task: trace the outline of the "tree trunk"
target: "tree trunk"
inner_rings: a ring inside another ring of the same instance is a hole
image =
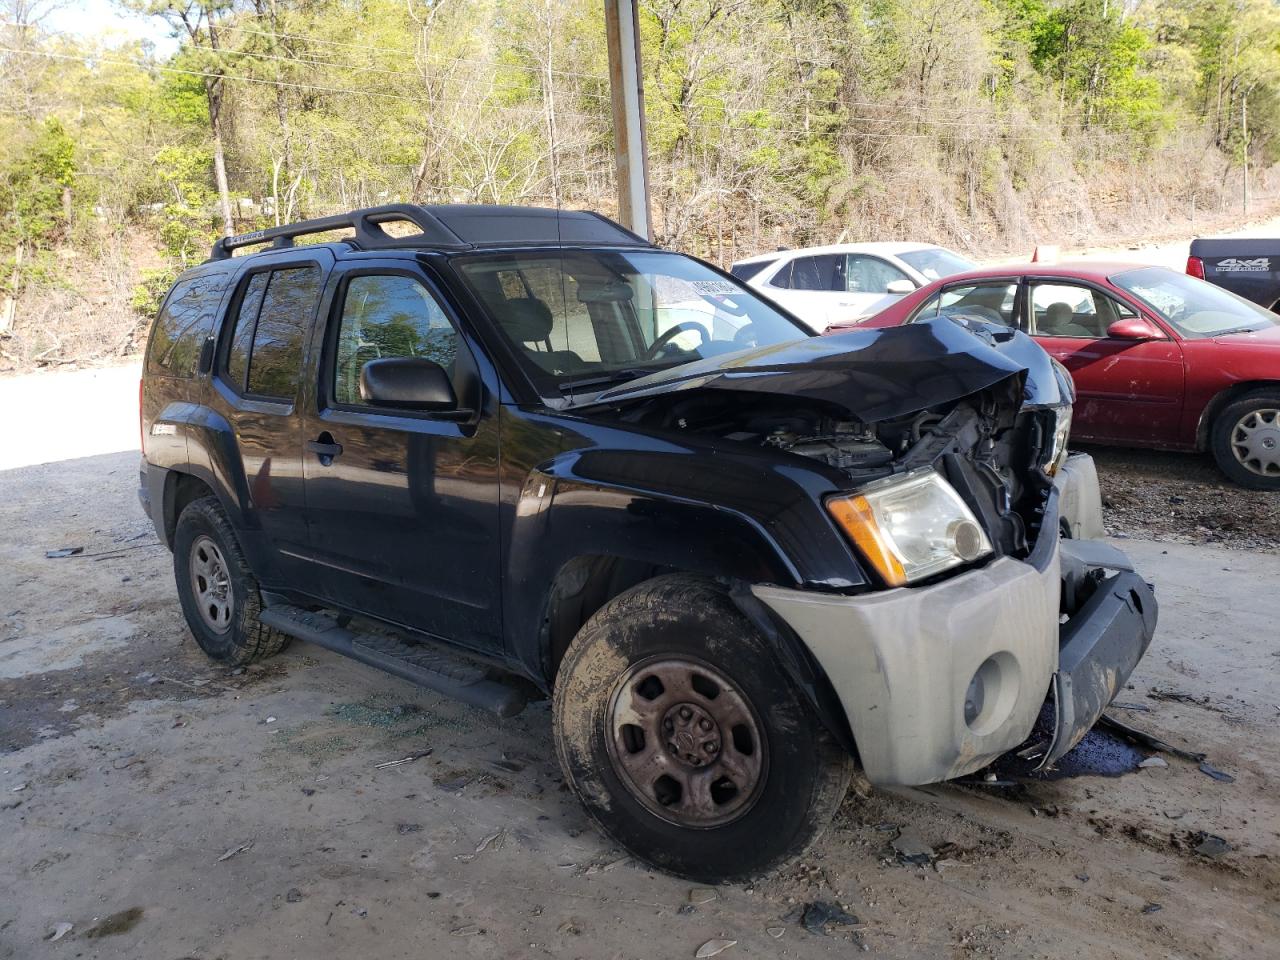
[[[234,223],[225,162],[221,111],[222,99],[222,82],[220,78],[205,77],[205,82],[213,144],[213,159],[215,180],[223,221],[223,234],[228,237],[234,235]]]

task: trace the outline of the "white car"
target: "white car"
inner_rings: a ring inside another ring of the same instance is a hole
[[[800,318],[820,333],[831,323],[868,318],[909,292],[940,278],[974,269],[976,265],[956,252],[938,246],[903,242],[871,242],[783,250],[734,262],[730,272]]]

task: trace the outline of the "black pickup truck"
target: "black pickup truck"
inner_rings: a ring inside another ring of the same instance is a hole
[[[1280,313],[1280,239],[1250,239],[1211,238],[1192,240],[1185,272],[1190,275],[1210,282],[1274,312]]]
[[[840,805],[855,761],[872,784],[920,784],[966,775],[1011,750],[1049,765],[1080,739],[1123,685],[1153,636],[1156,599],[1123,554],[1101,541],[1098,484],[1089,457],[1066,455],[1073,396],[1068,374],[1020,332],[950,319],[822,338],[714,266],[658,248],[597,214],[508,207],[404,205],[363,210],[218,241],[210,260],[178,277],[152,330],[142,378],[140,499],[172,556],[182,610],[198,645],[228,665],[272,655],[296,637],[506,717],[547,696],[564,776],[600,827],[638,857],[683,876],[706,880],[754,876],[798,855]],[[347,241],[294,245],[303,236],[344,229]]]

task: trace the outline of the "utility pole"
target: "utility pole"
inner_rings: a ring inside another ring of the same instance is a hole
[[[637,6],[635,0],[604,0],[608,50],[619,216],[624,225],[646,239],[652,239],[648,186],[648,164]]]
[[[1242,124],[1243,158],[1242,199],[1243,213],[1247,216],[1249,207],[1249,161],[1248,152],[1249,144],[1247,114],[1247,104],[1248,90],[1242,94]]]

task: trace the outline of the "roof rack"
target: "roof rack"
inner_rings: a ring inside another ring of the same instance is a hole
[[[296,237],[345,229],[353,229],[355,245],[362,249],[425,245],[434,247],[463,248],[470,246],[421,205],[393,204],[353,211],[349,213],[297,222],[219,239],[213,245],[210,260],[223,260],[231,257],[235,249],[272,242],[275,248],[291,248]],[[422,234],[402,238],[394,237],[383,230],[381,224],[395,221],[407,221],[418,227]]]
[[[650,246],[648,241],[600,214],[590,211],[575,211],[533,207],[486,205],[439,205],[430,207],[408,204],[392,204],[288,224],[219,239],[213,245],[210,261],[230,259],[235,249],[269,243],[275,248],[292,248],[297,237],[349,228],[355,235],[345,240],[359,250],[395,248],[428,248],[452,250],[497,246],[595,244]],[[399,238],[384,231],[382,224],[399,221],[412,223],[421,232]]]

